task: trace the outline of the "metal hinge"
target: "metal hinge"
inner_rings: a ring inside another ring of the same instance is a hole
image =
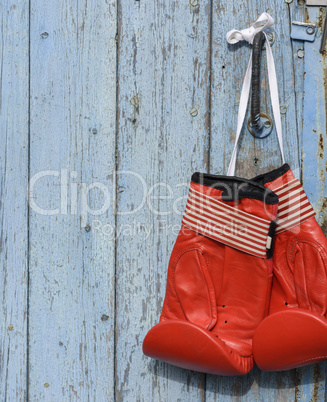
[[[312,42],[315,40],[317,29],[316,25],[311,23],[307,23],[303,22],[294,21],[292,22],[291,37],[292,39],[306,41]]]

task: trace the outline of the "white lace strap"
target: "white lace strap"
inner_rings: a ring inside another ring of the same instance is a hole
[[[281,152],[283,163],[285,163],[283,148],[282,130],[278,89],[275,65],[273,56],[269,41],[265,32],[264,33],[266,41],[266,52],[269,84],[272,106],[276,129],[279,145]],[[247,109],[251,85],[252,57],[252,53],[251,53],[242,88],[238,116],[237,128],[234,148],[228,170],[227,175],[231,176],[235,176],[235,170],[238,144]],[[273,18],[267,13],[263,13],[251,27],[240,31],[234,29],[228,32],[226,36],[228,43],[234,44],[240,41],[244,40],[251,44],[253,43],[254,38],[257,33],[271,27],[274,23]]]

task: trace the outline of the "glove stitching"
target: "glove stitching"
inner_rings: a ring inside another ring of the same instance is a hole
[[[297,238],[290,241],[287,254],[287,262],[290,267],[293,274],[294,269],[295,259],[295,248],[302,243],[307,244],[315,249],[318,253],[321,256],[323,265],[325,269],[326,272],[327,270],[327,269],[325,261],[327,261],[327,255],[323,247],[317,242],[313,240],[309,239],[305,237],[297,237]],[[311,304],[309,299],[310,306],[311,310],[312,308]],[[296,284],[294,282],[295,288],[295,292],[296,290]],[[307,286],[307,283],[304,284]]]
[[[232,352],[237,354],[243,358],[247,358],[248,359],[253,357],[253,353],[252,353],[249,355],[248,356],[241,354],[242,353],[234,349],[230,346],[221,338],[217,335],[219,340],[225,344],[226,346],[232,350]],[[242,342],[245,342],[244,339],[243,339],[236,337],[231,337],[230,339],[234,340],[238,340]]]
[[[194,243],[196,244],[192,244],[180,250],[174,258],[173,257],[172,263],[171,278],[172,284],[172,288],[176,297],[178,298],[178,297],[175,286],[175,272],[176,266],[179,260],[186,252],[190,251],[199,250],[197,249],[201,247],[198,243]]]
[[[207,261],[205,261],[208,266],[209,259],[207,258],[203,248],[200,243],[195,243],[193,244],[188,246],[179,251],[175,257],[174,257],[172,266],[171,275],[172,288],[182,310],[184,317],[187,322],[190,322],[186,317],[183,307],[175,287],[175,272],[176,266],[182,256],[186,253],[191,251],[195,251],[200,252]],[[200,267],[205,280],[209,301],[209,308],[211,319],[210,324],[207,326],[210,327],[213,321],[211,305],[210,298],[210,294],[208,286],[205,275],[204,276],[202,264],[198,259],[198,264]],[[198,254],[197,257],[198,258]]]
[[[265,304],[264,317],[266,317],[267,316],[269,312],[270,302],[272,287],[273,274],[268,274],[267,292],[266,300]]]
[[[296,246],[300,243],[306,243],[310,245],[316,249],[323,257],[323,262],[326,269],[325,259],[326,260],[327,259],[327,255],[323,247],[317,242],[304,237],[297,237],[297,238],[290,241],[290,245],[287,256],[288,257],[288,261],[290,265],[294,265],[294,250]],[[290,262],[291,259],[291,264]]]
[[[209,309],[211,318],[211,320],[206,329],[210,328],[213,322],[213,318],[211,301],[210,292],[209,288],[204,271],[202,263],[200,260],[198,253],[197,254],[196,252],[198,265],[199,265],[202,272],[202,274],[204,278],[207,290],[208,300]],[[203,253],[201,249],[195,251],[200,251],[200,252],[203,257]]]
[[[327,357],[327,355],[321,355],[323,356],[318,356],[311,358],[306,359],[299,361],[296,362],[291,364],[291,365],[285,367],[292,367],[293,364],[305,363],[305,362],[314,360],[319,359],[326,359]]]

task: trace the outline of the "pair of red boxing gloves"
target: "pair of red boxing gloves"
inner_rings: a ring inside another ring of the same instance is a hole
[[[286,370],[327,359],[327,241],[315,218],[314,213],[300,182],[295,178],[289,166],[285,164],[278,169],[249,180],[232,177],[195,173],[192,177],[188,199],[180,231],[170,259],[165,300],[159,323],[148,332],[143,343],[143,352],[149,356],[185,368],[218,375],[239,375],[248,373],[255,363],[263,370]]]
[[[234,177],[238,143],[245,117],[250,90],[252,58],[250,58],[241,94],[235,145],[227,176],[196,173],[192,176],[188,199],[180,231],[169,262],[166,293],[160,322],[147,333],[143,343],[143,352],[149,356],[185,368],[218,375],[239,375],[248,373],[255,363],[263,370],[285,370],[321,361],[327,359],[327,241],[315,218],[315,214],[301,184],[294,176],[289,166],[285,164],[279,168],[250,180]],[[266,48],[269,83],[277,137],[284,162],[281,122],[275,66],[269,42],[266,36]],[[243,40],[253,43],[254,34],[270,27],[275,22],[267,13],[263,13],[251,27],[241,31],[233,30],[226,35],[230,44]]]

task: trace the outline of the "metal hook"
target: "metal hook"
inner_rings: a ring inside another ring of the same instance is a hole
[[[248,122],[248,128],[250,132],[254,137],[259,138],[264,138],[268,136],[272,131],[273,127],[273,123],[271,118],[266,114],[260,111],[261,85],[260,75],[261,69],[261,58],[262,48],[265,41],[265,35],[260,30],[255,36],[253,41],[252,60],[252,81],[251,104],[251,116]]]

